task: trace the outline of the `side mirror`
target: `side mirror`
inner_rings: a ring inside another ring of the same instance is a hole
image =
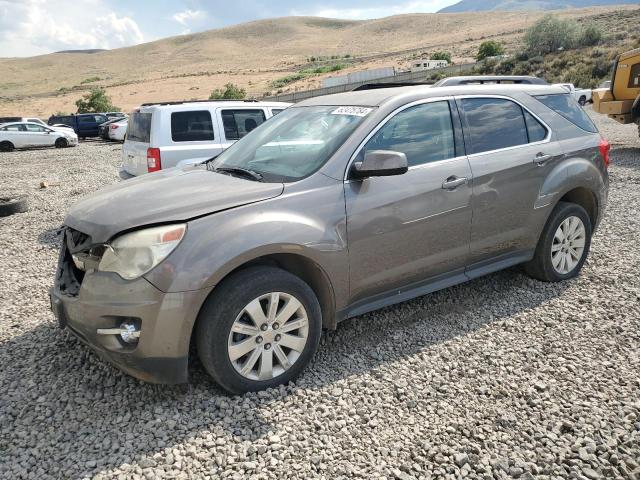
[[[365,153],[363,160],[354,162],[351,174],[352,178],[361,179],[378,176],[392,176],[404,174],[408,171],[408,162],[405,154],[401,152],[382,150],[373,150]]]

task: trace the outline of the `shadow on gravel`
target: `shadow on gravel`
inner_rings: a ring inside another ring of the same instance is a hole
[[[3,388],[0,397],[0,474],[12,464],[19,463],[33,473],[39,467],[54,477],[77,477],[111,469],[160,454],[194,436],[207,438],[210,432],[212,440],[203,440],[203,447],[214,453],[216,439],[224,438],[226,442],[254,441],[269,435],[278,416],[273,413],[296,407],[298,389],[315,390],[356,375],[376,374],[378,368],[393,368],[393,364],[419,352],[425,355],[441,355],[431,351],[431,347],[471,333],[487,325],[539,306],[560,295],[572,282],[550,284],[533,281],[515,268],[340,323],[338,331],[325,333],[316,358],[295,385],[234,397],[223,394],[207,376],[196,361],[191,367],[191,384],[168,386],[144,384],[122,373],[99,358],[70,335],[49,323],[0,343],[0,384]],[[450,372],[433,372],[450,379]]]
[[[38,242],[43,245],[52,248],[59,248],[61,239],[60,233],[62,227],[56,227],[51,229],[45,230],[40,233],[37,238]]]

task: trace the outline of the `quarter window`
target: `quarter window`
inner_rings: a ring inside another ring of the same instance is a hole
[[[582,129],[589,132],[597,133],[597,129],[589,117],[570,94],[552,94],[550,95],[544,95],[536,96],[535,98],[570,122]]]
[[[206,110],[202,111],[196,111],[174,112],[171,115],[171,125],[172,139],[174,142],[197,141],[209,141],[214,140],[214,133],[212,119],[210,112]]]
[[[526,144],[529,142],[528,135],[522,108],[514,102],[506,99],[490,98],[470,98],[461,100],[465,116],[471,144],[469,149],[471,154],[479,153]]]
[[[367,143],[362,152],[374,150],[387,150],[401,152],[406,155],[409,166],[414,166],[455,157],[455,149],[454,134],[448,101],[439,101],[410,107],[400,112],[389,120]]]
[[[240,109],[236,110],[222,110],[221,113],[225,134],[225,138],[228,140],[237,140],[243,137],[265,121],[266,119],[264,111],[260,109]]]

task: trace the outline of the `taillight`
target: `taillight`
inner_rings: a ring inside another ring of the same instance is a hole
[[[119,126],[114,124],[112,126],[111,124],[111,129],[114,130],[118,128],[119,128]]]
[[[148,172],[152,172],[156,171],[161,170],[161,156],[159,148],[147,148],[147,160]]]
[[[610,159],[609,155],[611,147],[610,143],[603,137],[602,137],[599,144],[599,150],[604,163],[607,169],[610,163]]]

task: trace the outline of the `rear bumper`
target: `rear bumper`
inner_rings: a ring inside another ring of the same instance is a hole
[[[50,290],[51,305],[61,327],[67,329],[102,357],[127,373],[146,382],[173,384],[186,382],[188,378],[188,357],[191,332],[200,308],[211,289],[174,293],[163,293],[143,278],[127,282],[114,274],[102,272],[86,273],[77,297],[60,292],[58,285]],[[98,329],[118,328],[123,321],[135,322],[140,328],[140,336],[137,344],[128,344],[115,334],[99,334]]]

